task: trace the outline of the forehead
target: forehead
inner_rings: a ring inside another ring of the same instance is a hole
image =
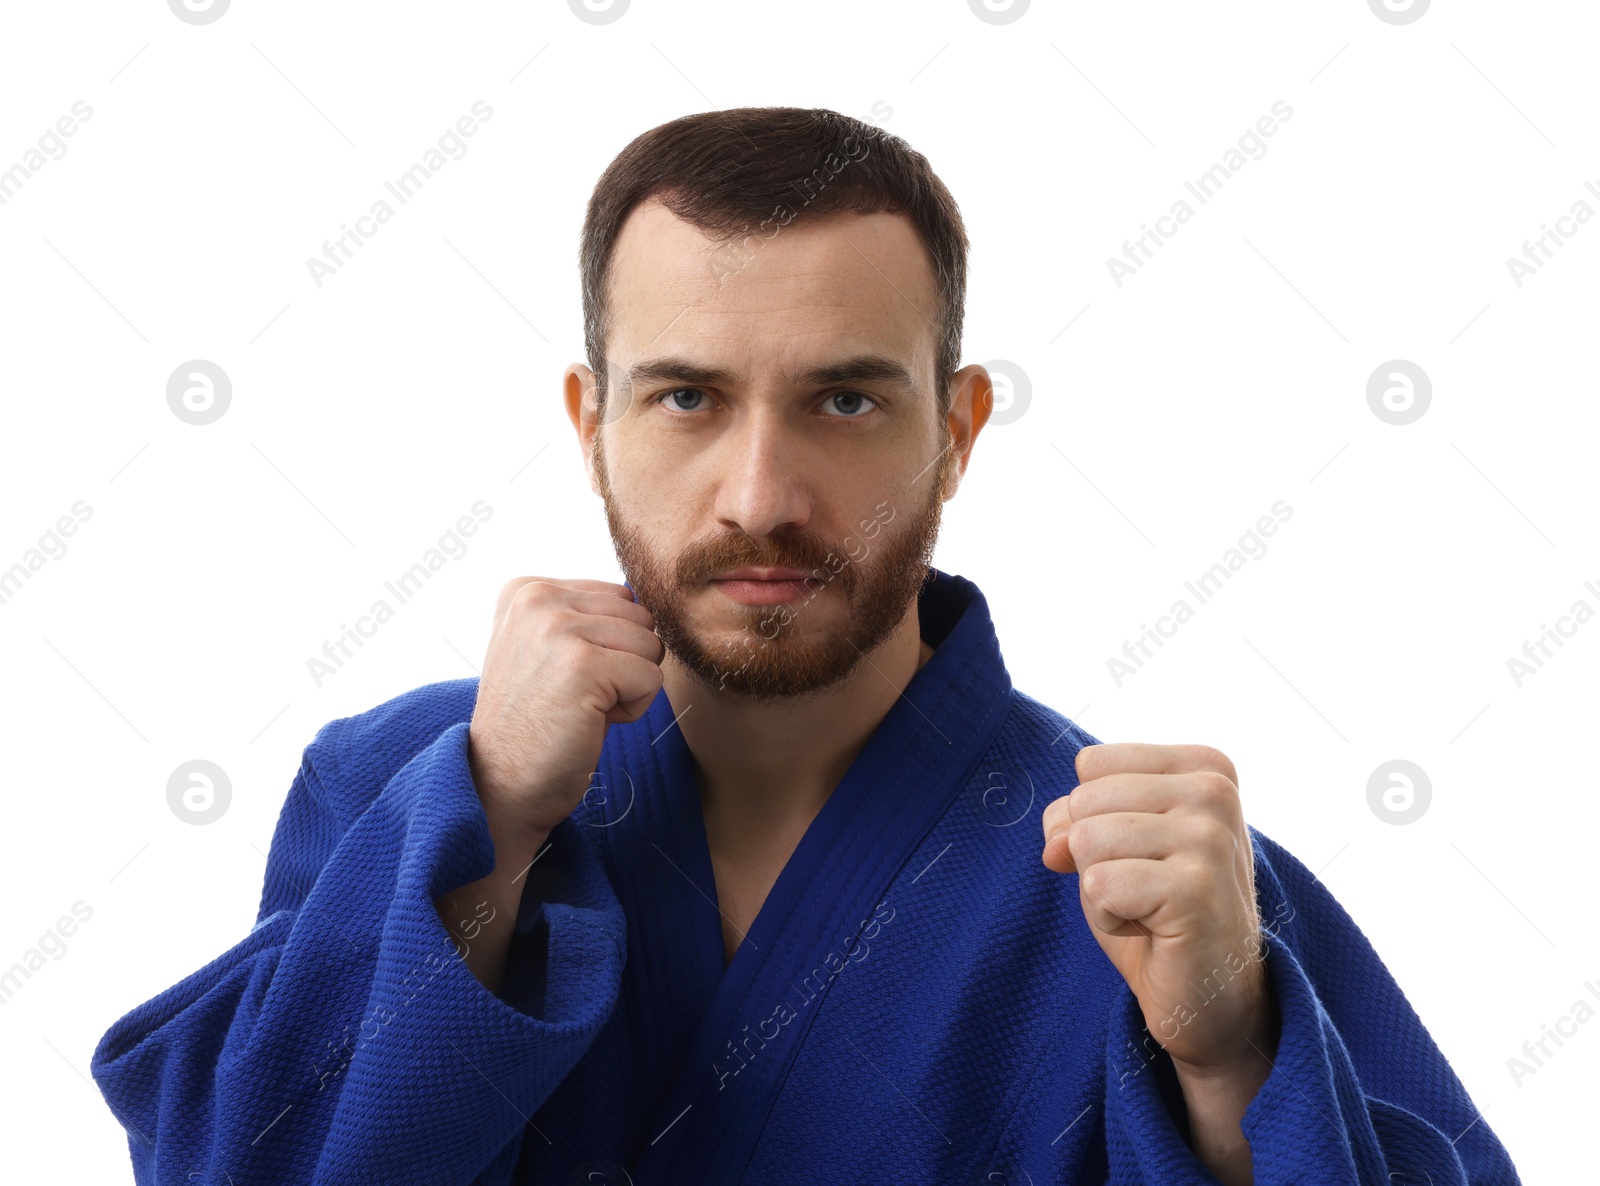
[[[610,294],[609,345],[612,363],[624,364],[643,353],[696,352],[748,374],[751,368],[816,361],[823,354],[871,352],[901,356],[922,381],[931,382],[937,316],[933,271],[923,245],[907,217],[898,214],[845,212],[804,220],[782,211],[762,228],[757,217],[743,239],[717,242],[652,199],[636,208],[625,222],[613,258]]]

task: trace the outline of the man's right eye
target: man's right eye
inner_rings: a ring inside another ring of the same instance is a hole
[[[672,402],[667,403],[668,409],[684,413],[692,412],[705,401],[705,393],[698,388],[679,388],[668,390],[653,398],[652,402],[657,403]],[[679,401],[686,396],[691,406],[686,407]]]

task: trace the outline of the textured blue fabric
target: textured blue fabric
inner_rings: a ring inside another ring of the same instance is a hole
[[[1009,682],[984,597],[970,580],[936,571],[918,599],[922,636],[937,649],[884,719],[801,841],[731,963],[727,963],[691,757],[664,691],[640,721],[609,728],[592,789],[528,872],[502,996],[487,992],[458,958],[432,902],[491,871],[494,851],[466,758],[475,679],[432,684],[323,727],[305,750],[276,827],[255,928],[226,953],[116,1021],[98,1044],[90,1070],[126,1133],[138,1183],[857,1183],[1213,1183],[1186,1145],[1182,1099],[1130,991],[1095,942],[1079,906],[1077,880],[1041,865],[1040,811],[1076,785],[1075,753],[1094,738]],[[1260,913],[1271,937],[1265,963],[1283,1023],[1275,1065],[1244,1119],[1258,1183],[1516,1183],[1510,1160],[1365,937],[1300,861],[1254,832]]]

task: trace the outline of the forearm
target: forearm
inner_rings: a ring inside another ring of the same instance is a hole
[[[1270,1074],[1280,1026],[1275,1004],[1268,996],[1262,1018],[1237,1061],[1223,1066],[1197,1067],[1173,1060],[1188,1116],[1190,1148],[1225,1186],[1251,1186],[1253,1175],[1251,1148],[1240,1126],[1246,1110]]]
[[[490,874],[438,898],[434,903],[443,924],[456,942],[458,953],[481,984],[498,995],[503,985],[505,968],[527,869],[547,840],[547,833],[521,826],[485,800],[485,809],[495,849],[495,867]]]

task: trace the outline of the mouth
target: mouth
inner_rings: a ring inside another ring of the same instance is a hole
[[[808,595],[808,588],[805,582],[812,574],[789,568],[743,567],[729,570],[711,579],[711,584],[727,597],[740,604],[751,605],[776,604],[798,600]]]
[[[725,571],[712,578],[714,581],[731,580],[789,581],[803,580],[810,574],[801,570],[791,568],[773,567],[746,566]]]

